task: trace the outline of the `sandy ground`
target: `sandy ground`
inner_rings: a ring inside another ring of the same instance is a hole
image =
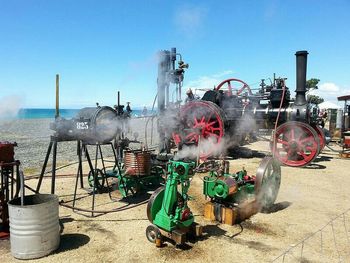
[[[107,214],[93,218],[78,214],[67,208],[60,206],[60,218],[64,227],[61,237],[61,244],[59,250],[48,256],[35,261],[40,262],[94,262],[98,261],[107,262],[270,262],[286,250],[326,225],[329,221],[350,208],[350,193],[348,189],[350,184],[350,161],[339,158],[337,154],[325,150],[310,167],[301,168],[282,167],[282,179],[280,191],[275,205],[269,213],[259,213],[239,225],[229,226],[207,221],[203,217],[203,205],[206,201],[201,193],[202,185],[199,175],[195,176],[189,193],[196,198],[189,204],[196,217],[196,221],[204,226],[204,236],[180,250],[171,244],[167,244],[162,248],[157,248],[146,240],[145,230],[149,223],[146,216],[146,208],[145,204],[121,212]],[[321,254],[320,235],[315,233],[303,246],[303,254],[306,258],[301,262],[339,262],[338,250],[347,249],[339,252],[342,262],[350,262],[349,258],[344,255],[349,252],[350,243],[346,235],[350,233],[343,229],[345,224],[350,231],[350,211],[323,231],[323,254]],[[56,192],[61,200],[69,201],[72,197],[75,180],[74,176],[58,176],[56,183]],[[230,161],[232,173],[244,167],[250,174],[254,174],[261,160],[261,155],[254,155],[249,158],[235,158]],[[96,204],[98,209],[109,209],[124,206],[123,202],[112,202],[106,193],[97,195]],[[10,242],[4,239],[0,244],[0,262],[17,262],[10,254]],[[91,207],[91,198],[84,189],[78,189],[82,199],[77,202],[77,206],[85,208]],[[293,256],[287,255],[284,262],[298,262],[302,247],[298,245],[292,249]],[[267,142],[257,142],[245,147],[263,152],[268,152]],[[75,175],[77,167],[73,165],[59,171],[60,175]],[[45,178],[41,192],[48,193],[50,188],[50,180]],[[27,180],[28,185],[35,187],[37,180]],[[113,197],[118,197],[117,193],[113,192]]]

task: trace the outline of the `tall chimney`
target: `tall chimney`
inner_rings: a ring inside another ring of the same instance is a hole
[[[308,52],[306,51],[297,51],[295,55],[296,55],[296,94],[295,105],[303,105],[307,103],[306,100],[306,83],[307,63],[307,58]]]

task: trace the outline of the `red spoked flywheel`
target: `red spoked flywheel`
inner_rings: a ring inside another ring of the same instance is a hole
[[[180,122],[179,129],[173,133],[173,138],[176,145],[198,146],[198,151],[201,159],[205,159],[216,153],[222,142],[222,139],[224,135],[224,114],[220,108],[214,103],[207,101],[191,101],[180,108]]]
[[[277,159],[282,163],[288,166],[299,167],[304,166],[308,164],[315,159],[320,150],[320,146],[319,137],[315,130],[309,125],[305,123],[301,122],[293,121],[284,123],[277,128],[271,141],[270,146],[275,157]]]
[[[239,87],[234,89],[237,90],[235,95],[240,95],[246,88],[250,96],[251,94],[252,96],[252,92],[248,84],[241,80],[239,79],[231,78],[223,81],[216,87],[216,90],[220,90],[221,89],[227,84],[228,94],[230,95],[234,94],[232,92],[233,88],[231,83],[238,83]]]

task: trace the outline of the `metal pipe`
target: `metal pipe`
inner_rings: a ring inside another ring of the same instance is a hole
[[[120,115],[121,114],[120,109],[120,91],[118,91],[117,94],[117,114]]]
[[[167,79],[166,77],[167,73],[169,70],[169,60],[170,56],[169,51],[160,51],[158,54],[158,77],[157,81],[158,89],[158,109],[161,114],[165,109],[165,91],[167,83]]]
[[[295,55],[296,55],[296,94],[295,105],[299,105],[297,106],[303,105],[307,103],[306,98],[306,82],[307,64],[307,60],[308,52],[306,51],[297,51]]]
[[[165,110],[166,100],[166,92],[167,86],[169,86],[167,79],[167,73],[169,72],[170,66],[170,52],[168,51],[160,51],[158,54],[158,73],[157,84],[158,88],[157,95],[158,113],[161,119],[163,115]],[[159,143],[159,150],[160,152],[165,150],[166,148],[165,143],[166,145],[165,133],[164,128],[160,122],[158,123]]]
[[[172,62],[172,70],[175,70],[176,53],[176,48],[174,47],[172,48],[171,49],[171,56],[170,58]]]
[[[39,193],[41,186],[42,182],[45,172],[47,166],[48,160],[50,156],[53,144],[53,141],[51,137],[51,140],[49,144],[49,145],[44,162],[39,178],[36,190],[36,193]]]
[[[51,194],[54,194],[55,192],[55,183],[56,171],[57,149],[57,141],[54,141],[53,146],[53,152],[52,169],[51,186]]]
[[[20,171],[19,175],[20,179],[20,190],[21,202],[21,206],[24,206],[24,197],[25,193],[24,184],[24,176],[23,171]]]

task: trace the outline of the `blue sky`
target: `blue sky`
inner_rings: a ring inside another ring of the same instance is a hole
[[[319,94],[327,99],[334,101],[337,95],[350,93],[350,1],[287,0],[283,1],[162,1],[158,0],[138,1],[21,0],[8,1],[0,0],[0,101],[25,107],[54,107],[55,74],[59,72],[61,79],[61,106],[65,108],[75,108],[94,105],[95,101],[103,105],[114,105],[116,101],[116,91],[121,90],[122,102],[131,101],[134,106],[151,105],[156,92],[157,63],[155,54],[159,50],[176,47],[190,67],[185,74],[185,87],[210,88],[225,78],[234,77],[239,78],[250,84],[256,83],[262,78],[272,77],[273,72],[288,78],[287,84],[293,92],[295,88],[295,50],[309,50],[308,77],[321,78]]]

